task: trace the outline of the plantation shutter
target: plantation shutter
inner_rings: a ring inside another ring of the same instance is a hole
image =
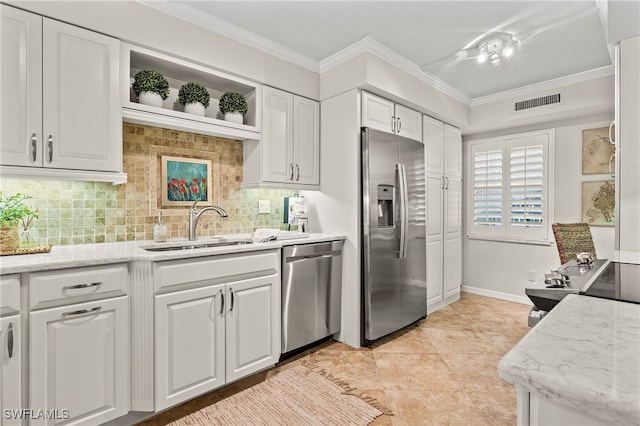
[[[473,153],[473,225],[480,227],[498,227],[503,225],[503,152],[502,148],[493,147],[481,147]]]
[[[510,149],[510,176],[509,184],[510,212],[509,221],[511,227],[527,227],[542,228],[543,222],[544,166],[544,150],[542,145],[530,145],[522,147]]]

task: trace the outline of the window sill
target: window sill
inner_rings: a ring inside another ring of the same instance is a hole
[[[479,236],[473,235],[466,235],[467,239],[472,240],[480,240],[497,242],[521,244],[532,245],[549,246],[556,243],[554,242],[556,241],[542,240],[522,239],[502,237]]]

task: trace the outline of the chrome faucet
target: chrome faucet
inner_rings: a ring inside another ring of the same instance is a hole
[[[197,236],[196,231],[197,224],[202,214],[208,211],[214,211],[218,213],[221,217],[229,217],[226,211],[220,207],[214,206],[205,207],[198,211],[196,207],[198,200],[196,200],[191,207],[189,213],[189,229],[188,240],[193,241],[197,240]]]

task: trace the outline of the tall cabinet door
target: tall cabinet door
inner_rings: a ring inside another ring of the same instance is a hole
[[[265,86],[263,90],[263,115],[262,154],[263,180],[275,182],[293,182],[294,172],[293,145],[293,94]]]
[[[211,286],[156,296],[155,308],[156,328],[155,350],[156,362],[156,410],[160,410],[177,404],[225,384],[225,324],[223,300],[224,285]]]
[[[462,222],[461,218],[462,196],[462,183],[460,178],[449,178],[445,180],[444,203],[444,207],[443,263],[444,297],[446,298],[459,292],[461,283],[462,243]]]
[[[254,278],[227,284],[226,349],[226,380],[230,382],[275,364],[278,360],[280,353],[281,318],[280,305],[280,283],[277,275]]]
[[[29,382],[30,406],[39,409],[67,409],[70,417],[67,421],[82,424],[99,424],[127,414],[129,410],[129,309],[127,296],[37,311],[30,313],[30,349]],[[43,419],[39,420],[32,419],[30,424],[54,424],[54,420]]]
[[[122,171],[121,113],[119,98],[119,40],[45,18],[43,22],[43,59],[44,163],[44,167],[107,171]]]
[[[0,359],[0,425],[4,426],[11,425],[20,425],[20,420],[8,418],[4,415],[6,410],[16,410],[22,408],[21,399],[22,388],[21,384],[21,332],[20,315],[14,315],[0,318],[0,342],[1,346]]]
[[[442,176],[432,176],[427,173],[426,182],[426,213],[427,217],[426,226],[426,259],[427,293],[427,301],[428,313],[431,313],[430,307],[440,302],[443,297],[443,249],[444,245],[443,232],[443,189],[444,181]]]
[[[320,142],[320,136],[319,129],[320,125],[319,108],[319,102],[293,95],[294,111],[294,132],[293,139],[294,165],[295,171],[294,182],[304,184],[313,184],[317,185],[320,183],[319,168]]]
[[[1,25],[1,44],[0,55],[2,66],[0,89],[1,114],[0,139],[0,163],[4,165],[31,166],[42,166],[42,17],[4,5],[0,5]]]
[[[443,139],[444,143],[443,147],[444,155],[444,175],[450,178],[456,177],[457,178],[462,178],[462,152],[461,131],[457,128],[444,124],[443,127]]]

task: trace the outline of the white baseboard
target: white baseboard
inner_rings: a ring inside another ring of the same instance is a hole
[[[462,285],[461,287],[461,291],[465,292],[498,299],[529,305],[532,305],[532,303],[527,296],[519,296],[507,293],[499,292],[485,289],[481,288]]]

